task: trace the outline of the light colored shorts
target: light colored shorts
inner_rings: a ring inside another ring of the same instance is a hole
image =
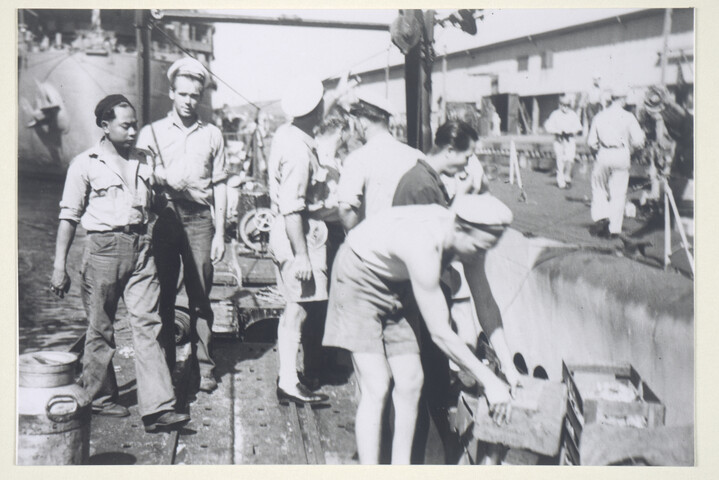
[[[395,282],[387,281],[375,275],[347,244],[343,244],[340,248],[333,266],[329,301],[323,341],[323,345],[342,348],[354,353],[377,353],[389,356],[419,353],[418,330],[416,304],[408,300],[412,296],[410,281]]]
[[[301,281],[295,278],[294,258],[285,228],[284,216],[277,216],[270,231],[270,251],[276,266],[276,276],[278,288],[286,300],[297,303],[319,301],[324,301],[328,299],[327,250],[326,246],[327,238],[327,228],[324,222],[312,219],[308,220],[308,232],[306,236],[309,257],[312,268],[312,278],[308,281]]]

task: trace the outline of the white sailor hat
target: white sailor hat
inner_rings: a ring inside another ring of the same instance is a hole
[[[183,57],[183,58],[176,60],[169,68],[167,72],[167,78],[172,83],[176,75],[188,76],[196,79],[200,81],[205,85],[208,75],[206,68],[196,59],[189,57]]]
[[[363,93],[357,93],[357,100],[354,105],[361,104],[365,104],[370,106],[385,113],[390,116],[395,116],[395,110],[392,104],[388,100],[383,97],[367,92]]]
[[[619,84],[609,89],[609,94],[610,98],[614,99],[621,98],[625,98],[629,96],[630,90],[629,86],[624,84]]]
[[[508,206],[491,194],[486,193],[484,194],[468,194],[456,196],[451,206],[451,209],[457,217],[471,224],[495,227],[507,227],[513,220],[513,215]]]
[[[281,106],[286,115],[293,118],[300,117],[308,114],[319,104],[323,97],[324,89],[322,82],[317,78],[309,76],[301,76],[292,81],[286,88],[281,100]]]

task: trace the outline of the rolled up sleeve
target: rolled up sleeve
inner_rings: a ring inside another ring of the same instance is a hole
[[[298,154],[290,157],[285,157],[280,160],[279,168],[281,181],[280,180],[278,191],[278,206],[280,214],[286,215],[303,211],[306,207],[306,193],[310,177],[310,163],[309,158],[305,155]]]
[[[212,137],[213,141],[213,150],[214,154],[212,162],[212,185],[223,182],[228,178],[228,171],[225,152],[224,140],[220,131],[218,130],[214,132]]]
[[[80,157],[76,157],[71,163],[68,169],[64,187],[62,199],[60,203],[60,210],[59,219],[64,220],[68,220],[79,223],[80,219],[85,211],[90,184],[87,175],[87,159]]]

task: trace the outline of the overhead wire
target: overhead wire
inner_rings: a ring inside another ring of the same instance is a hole
[[[153,28],[184,53],[197,61],[197,58],[192,53],[177,42],[173,37],[168,34],[153,21],[151,21],[149,25]],[[215,78],[222,83],[234,93],[244,100],[259,111],[262,108],[256,104],[233,87],[223,79],[212,71],[209,67],[205,67],[211,76]]]

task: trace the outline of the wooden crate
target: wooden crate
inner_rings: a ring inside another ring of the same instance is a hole
[[[567,386],[567,413],[565,418],[560,459],[560,464],[582,465],[580,451],[582,435],[586,425],[597,424],[609,426],[615,434],[627,428],[650,428],[664,425],[665,407],[635,369],[630,365],[611,366],[597,365],[569,365],[562,363],[563,380]],[[592,388],[604,382],[612,383],[635,390],[637,397],[630,400],[618,398],[610,399],[593,396]]]

